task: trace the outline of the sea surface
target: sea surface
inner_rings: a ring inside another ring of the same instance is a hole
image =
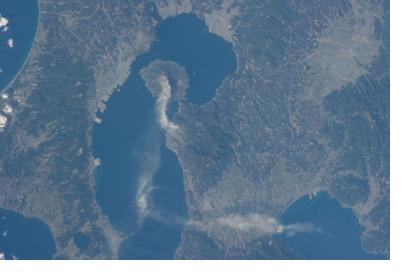
[[[315,229],[312,233],[297,233],[291,236],[285,234],[280,237],[281,241],[293,249],[302,256],[307,259],[386,259],[387,257],[383,255],[376,255],[367,253],[362,249],[360,241],[360,236],[363,230],[352,210],[341,206],[336,199],[332,198],[326,192],[321,192],[313,196],[304,196],[293,203],[281,216],[281,224],[288,225],[298,223],[309,223],[313,225]]]
[[[148,91],[139,74],[140,70],[156,59],[174,61],[185,67],[190,79],[190,85],[186,97],[187,101],[197,104],[204,104],[211,100],[224,78],[236,69],[236,58],[231,45],[218,36],[209,33],[203,21],[192,15],[181,15],[164,21],[158,29],[157,40],[152,46],[150,52],[139,57],[133,64],[129,78],[112,96],[107,103],[107,108],[99,117],[103,120],[101,124],[95,124],[93,134],[93,154],[103,162],[96,170],[97,194],[97,201],[114,226],[128,236],[119,249],[119,257],[123,259],[173,259],[181,238],[181,234],[187,217],[187,210],[181,166],[176,156],[165,144],[165,136],[156,120],[154,104],[155,100]],[[140,212],[138,206],[139,197],[138,193],[142,181],[148,182],[150,191],[148,195],[148,214]]]
[[[6,259],[51,259],[56,252],[56,245],[50,229],[45,223],[38,219],[33,219],[27,218],[13,211],[11,211],[0,208],[0,255]]]
[[[16,76],[24,65],[31,50],[36,33],[39,13],[37,1],[35,0],[0,0],[0,15],[8,20],[7,28],[0,27],[0,90],[4,90],[8,85]],[[13,41],[13,47],[9,47],[8,42],[11,38]]]

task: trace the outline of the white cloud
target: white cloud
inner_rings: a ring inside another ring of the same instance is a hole
[[[293,235],[299,233],[319,233],[322,231],[320,229],[316,228],[310,223],[295,223],[287,225],[280,224],[275,218],[268,216],[254,213],[247,215],[243,216],[237,215],[230,215],[221,217],[217,219],[217,223],[221,225],[226,226],[238,231],[247,232],[254,232],[260,235],[269,234],[282,234]]]
[[[4,116],[0,114],[0,129],[2,129],[6,127],[7,121],[7,117]]]
[[[14,46],[14,39],[13,38],[9,38],[7,41],[7,44],[9,48],[13,48]]]
[[[144,148],[140,149],[141,153],[136,154],[137,158],[137,162],[140,170],[140,174],[138,180],[136,199],[136,203],[139,223],[142,223],[146,217],[150,214],[151,208],[152,206],[150,201],[151,199],[151,193],[155,188],[153,181],[155,175],[159,167],[160,161],[160,146],[158,130],[154,127],[152,127],[147,134]]]
[[[9,20],[7,18],[3,17],[0,15],[0,27],[7,27],[7,26],[9,22]]]
[[[1,13],[0,16],[0,30],[3,32],[5,32],[9,30],[9,25],[8,27],[9,20],[6,18],[1,16]]]
[[[166,112],[168,103],[171,97],[171,87],[168,80],[166,76],[162,75],[159,78],[159,84],[160,82],[162,88],[161,92],[157,98],[156,103],[156,107],[158,120],[162,128],[167,131],[174,131],[178,129],[178,126],[170,121],[167,116]]]
[[[278,222],[273,218],[268,216],[256,214],[251,214],[246,216],[234,215],[230,215],[218,218],[216,223],[241,231],[257,231],[263,233],[270,233],[274,231],[278,224]]]

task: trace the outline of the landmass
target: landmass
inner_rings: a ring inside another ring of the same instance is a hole
[[[148,51],[155,38],[155,31],[164,19],[183,13],[192,13],[204,20],[210,31],[230,42],[237,57],[237,69],[225,79],[210,102],[201,106],[184,101],[182,93],[178,100],[178,111],[172,115],[172,123],[178,127],[178,134],[166,129],[167,144],[177,155],[183,171],[189,218],[176,257],[184,259],[255,258],[299,258],[298,254],[281,246],[274,237],[281,225],[277,221],[292,202],[305,195],[325,191],[354,212],[364,230],[361,239],[363,248],[370,253],[389,255],[389,189],[389,4],[387,0],[287,1],[198,1],[194,0],[122,1],[39,0],[40,14],[38,32],[29,59],[18,77],[2,93],[8,98],[0,100],[1,109],[6,103],[13,107],[13,114],[6,121],[0,119],[0,207],[42,220],[49,226],[56,241],[57,251],[55,258],[82,259],[108,259],[117,257],[117,249],[123,238],[111,225],[96,203],[94,175],[95,161],[92,155],[92,127],[98,111],[104,110],[105,102],[128,77],[131,63],[141,54]],[[90,245],[81,249],[75,246],[73,238],[79,231],[90,237]],[[157,69],[179,69],[173,64],[158,62]],[[170,92],[176,86],[164,74],[162,80]],[[157,85],[147,85],[158,93]]]

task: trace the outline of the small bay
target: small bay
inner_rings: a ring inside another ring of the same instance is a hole
[[[312,196],[304,196],[293,203],[281,216],[281,223],[285,225],[300,223],[308,223],[314,225],[315,231],[311,233],[297,233],[290,236],[282,235],[280,238],[282,242],[295,250],[306,259],[386,259],[386,256],[370,254],[364,251],[361,245],[360,237],[363,229],[352,210],[341,206],[337,200],[331,197],[324,191]]]
[[[56,246],[55,241],[49,228],[44,222],[38,219],[27,218],[13,211],[0,208],[0,254],[6,259],[26,259],[30,260],[41,259],[51,259],[56,252]]]

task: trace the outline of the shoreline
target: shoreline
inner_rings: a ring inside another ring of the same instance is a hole
[[[39,28],[41,16],[40,9],[40,5],[38,0],[35,0],[35,3],[36,1],[38,11],[37,16],[37,22],[36,31],[29,51],[25,60],[20,68],[15,75],[6,86],[2,89],[0,89],[0,92],[7,92],[14,82],[20,75],[23,70],[27,64],[28,61],[31,56],[32,51],[35,43],[37,41]]]

